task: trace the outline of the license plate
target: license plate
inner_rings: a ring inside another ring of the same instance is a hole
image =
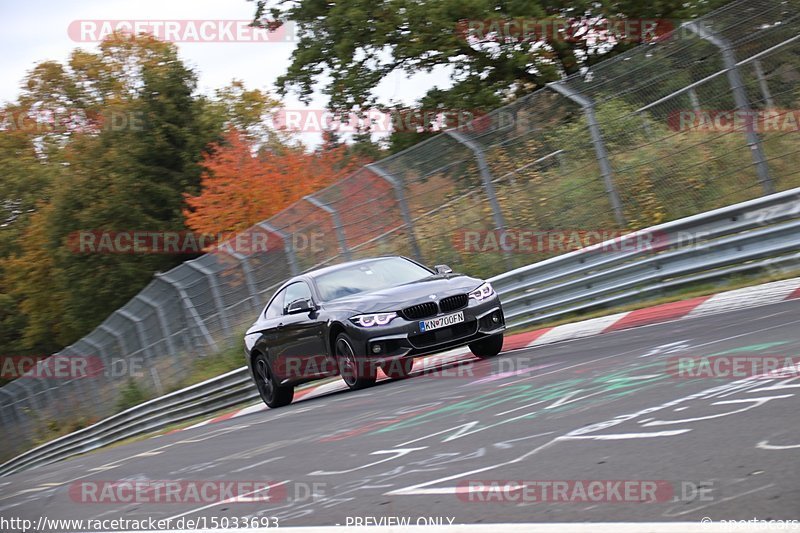
[[[464,312],[463,311],[452,314],[419,322],[420,333],[441,328],[464,322]]]

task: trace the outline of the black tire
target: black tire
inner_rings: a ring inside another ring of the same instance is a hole
[[[253,367],[256,385],[262,400],[268,407],[273,408],[282,407],[291,403],[293,399],[294,391],[294,387],[290,385],[279,385],[273,374],[268,360],[266,356],[262,354],[258,354],[253,361]]]
[[[491,336],[472,343],[468,345],[472,353],[479,358],[484,359],[491,358],[497,356],[502,349],[503,343],[503,333]]]
[[[363,356],[359,356],[355,351],[353,347],[353,343],[345,333],[340,333],[337,337],[334,343],[334,352],[339,372],[348,387],[352,390],[360,389],[368,387],[374,384],[376,380],[377,368],[372,364]]]
[[[411,373],[413,369],[414,361],[413,357],[407,357],[402,359],[389,361],[389,363],[382,367],[384,374],[391,379],[395,380],[407,378]]]

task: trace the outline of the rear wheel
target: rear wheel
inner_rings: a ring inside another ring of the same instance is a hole
[[[376,367],[364,357],[358,357],[355,352],[352,342],[345,333],[340,333],[337,337],[335,343],[335,354],[339,372],[345,382],[349,388],[354,390],[368,387],[374,384],[376,380]]]
[[[391,379],[403,379],[408,377],[411,373],[413,369],[414,361],[413,357],[409,357],[390,361],[388,364],[382,367],[384,374]]]
[[[262,354],[258,354],[254,360],[253,365],[256,384],[260,395],[265,404],[272,408],[282,407],[291,403],[293,398],[294,391],[294,387],[290,385],[279,385],[274,376],[266,356]]]
[[[472,343],[468,345],[472,353],[479,358],[483,359],[495,357],[500,353],[503,343],[503,334],[497,334]]]

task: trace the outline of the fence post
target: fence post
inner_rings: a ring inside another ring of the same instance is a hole
[[[547,87],[575,102],[581,106],[587,119],[588,127],[607,193],[610,199],[617,223],[621,227],[625,227],[626,223],[621,201],[613,179],[613,173],[597,119],[594,110],[594,101],[574,91],[560,82],[547,83]]]
[[[183,286],[176,280],[170,278],[168,273],[157,273],[156,278],[173,287],[178,293],[182,302],[188,318],[194,323],[205,341],[206,345],[213,350],[217,350],[217,346],[204,323],[201,319],[188,294]]]
[[[196,260],[191,260],[184,263],[187,267],[191,268],[199,272],[207,278],[211,291],[212,297],[214,301],[220,320],[223,329],[226,333],[230,333],[230,327],[228,321],[228,319],[219,289],[216,277],[213,272],[202,266],[196,263]]]
[[[760,89],[766,105],[769,108],[774,108],[775,104],[771,94],[769,88],[760,60],[757,59],[753,61],[755,73],[757,77]]]
[[[759,180],[765,194],[771,194],[775,192],[773,183],[770,177],[766,160],[758,133],[755,131],[752,113],[742,78],[738,68],[734,50],[730,42],[722,36],[717,35],[701,24],[690,22],[685,25],[688,29],[713,45],[720,49],[734,98],[736,109],[743,112],[748,118],[745,126],[747,142],[751,150],[751,154]]]
[[[415,259],[422,262],[422,255],[415,235],[413,223],[404,193],[404,184],[397,178],[382,168],[376,163],[366,164],[366,167],[380,177],[387,181],[394,189],[395,193],[409,238],[411,249]]]
[[[38,401],[37,394],[28,387],[29,384],[24,377],[22,377],[13,381],[20,387],[24,389],[26,394],[26,398],[31,406],[37,409],[41,409],[44,408],[44,405],[40,405]]]
[[[2,421],[3,427],[8,429],[5,431],[11,432],[11,417],[18,420],[19,416],[16,409],[13,394],[2,387],[0,387],[0,392],[8,396],[9,402],[6,404],[0,405],[0,418]],[[9,417],[7,413],[12,414]]]
[[[142,319],[134,315],[128,311],[121,308],[115,312],[133,324],[143,352],[147,366],[153,380],[156,392],[159,396],[163,395],[163,389],[157,369],[153,365],[153,353],[148,342],[147,336],[142,324]]]
[[[228,243],[224,243],[218,250],[223,252],[238,260],[245,277],[245,282],[248,288],[248,291],[252,299],[254,311],[259,311],[261,307],[260,293],[258,291],[252,275],[252,269],[249,263],[248,256],[234,250],[232,246]]]
[[[57,404],[61,410],[64,404],[67,394],[66,385],[73,385],[73,392],[76,393],[80,390],[80,396],[85,397],[92,396],[94,403],[99,401],[97,394],[96,387],[93,387],[89,381],[89,376],[80,377],[71,375],[69,380],[63,380],[58,386],[54,387],[56,393],[52,393],[52,388],[45,386],[45,392],[51,404]],[[88,353],[76,347],[84,340],[82,338],[72,345],[68,346],[53,356],[78,357],[89,357]],[[62,401],[53,401],[53,394],[59,394]],[[45,363],[47,359],[41,362]],[[82,402],[82,408],[85,404]]]
[[[174,345],[172,337],[172,332],[169,330],[163,309],[153,300],[147,296],[143,295],[140,291],[134,298],[142,301],[146,305],[152,308],[155,312],[163,337],[167,344],[167,351],[176,358],[176,360],[180,362],[177,351]]]
[[[489,199],[493,215],[495,230],[503,232],[506,228],[506,224],[494,188],[492,181],[492,176],[487,163],[482,149],[475,143],[467,138],[459,132],[451,129],[444,132],[461,144],[465,146],[473,152],[479,168],[484,188]]]
[[[104,373],[113,369],[113,361],[111,357],[100,344],[90,338],[91,333],[80,340],[91,347],[103,358],[104,365],[104,369],[103,377],[108,384],[112,381],[110,376],[111,375]],[[92,391],[93,395],[98,402],[98,405],[101,405],[101,400],[97,391],[93,386]],[[109,364],[109,368],[105,368],[105,364]]]
[[[689,88],[687,92],[689,98],[692,106],[693,111],[699,116],[699,114],[701,111],[701,105],[697,94],[694,88]]]
[[[304,199],[313,205],[325,211],[331,215],[339,244],[340,249],[346,260],[350,260],[352,256],[347,244],[342,224],[337,211],[328,205],[323,203],[311,195],[309,195],[304,197]]]
[[[259,223],[258,226],[268,231],[277,235],[284,242],[284,252],[286,253],[290,269],[292,276],[299,274],[299,268],[294,251],[293,244],[286,233],[276,228],[265,221]]]

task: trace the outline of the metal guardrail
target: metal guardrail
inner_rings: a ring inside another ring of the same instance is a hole
[[[140,404],[90,426],[41,445],[0,465],[0,475],[7,475],[38,466],[42,466],[77,455],[126,439],[159,430],[172,425],[259,398],[246,366],[228,373]]]
[[[525,326],[598,307],[620,304],[649,294],[724,275],[786,264],[800,264],[800,188],[790,190],[663,224],[511,271],[489,279],[501,297],[510,329]],[[0,466],[0,475],[8,475],[26,469],[48,464],[128,438],[159,430],[174,424],[259,398],[247,370],[243,367],[207,381],[160,397],[129,409],[86,428],[47,443],[20,455]]]
[[[562,317],[569,314],[603,306],[622,304],[645,295],[720,276],[800,262],[800,187],[779,193],[666,223],[504,273],[490,279],[503,302],[508,324],[513,328]]]

